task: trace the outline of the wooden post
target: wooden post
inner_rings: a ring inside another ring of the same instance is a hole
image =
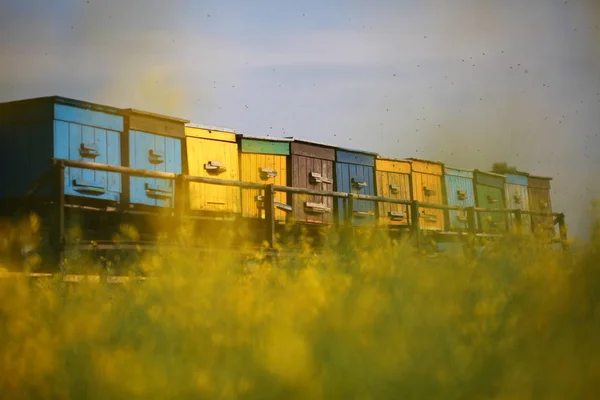
[[[346,232],[344,241],[351,246],[352,249],[355,249],[354,218],[355,205],[354,204],[354,194],[350,193],[347,198],[346,206],[346,215],[344,231]]]
[[[559,213],[557,217],[557,222],[559,226],[559,230],[560,238],[563,250],[568,250],[569,246],[567,240],[567,229],[565,221],[565,217],[563,213]]]
[[[173,231],[174,237],[176,241],[181,243],[181,239],[178,230],[182,229],[184,221],[186,211],[186,207],[188,198],[187,194],[188,194],[187,190],[188,184],[182,174],[178,174],[175,180],[174,204],[175,210],[175,226],[173,227]]]
[[[56,205],[55,203],[56,210],[56,234],[55,243],[56,255],[57,255],[59,264],[64,261],[65,241],[66,241],[65,234],[65,179],[64,181],[65,173],[65,165],[61,162],[55,167],[56,179]]]
[[[467,254],[470,256],[474,256],[475,254],[476,236],[477,232],[476,219],[476,215],[474,207],[466,207],[468,231],[467,242]]]
[[[350,227],[354,226],[353,225],[354,219],[354,196],[353,194],[349,194],[347,198],[346,219],[345,224]]]
[[[410,206],[411,210],[411,230],[413,238],[416,247],[420,252],[421,246],[421,231],[420,224],[419,205],[419,201],[413,201]]]
[[[275,198],[274,185],[272,184],[265,185],[264,196],[265,221],[266,227],[266,239],[269,244],[269,248],[273,250],[275,243]]]
[[[523,227],[522,223],[523,219],[522,218],[523,214],[521,209],[516,209],[512,212],[514,212],[514,221],[516,229],[516,233],[520,235],[523,231]]]

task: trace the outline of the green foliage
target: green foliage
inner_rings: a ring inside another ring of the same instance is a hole
[[[286,243],[298,253],[273,265],[261,250],[250,264],[235,254],[214,248],[204,253],[183,246],[175,251],[140,252],[131,262],[148,276],[143,282],[135,279],[119,284],[90,282],[66,283],[63,276],[35,279],[6,277],[0,280],[0,394],[9,399],[209,399],[401,399],[580,399],[600,397],[600,298],[600,235],[597,227],[592,240],[572,253],[559,252],[530,238],[513,236],[488,244],[480,259],[467,259],[460,251],[431,258],[415,252],[406,242],[395,242],[379,231],[331,232],[318,239],[326,244],[323,250],[313,250],[307,238]],[[79,272],[91,270],[88,264],[72,260],[68,267]],[[136,237],[126,226],[118,237]],[[224,233],[220,245],[230,240]]]

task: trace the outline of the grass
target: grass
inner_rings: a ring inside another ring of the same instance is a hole
[[[468,260],[461,254],[445,254],[433,259],[419,255],[406,243],[393,241],[378,233],[358,232],[355,242],[340,241],[332,235],[327,249],[317,255],[305,241],[295,243],[299,256],[273,267],[266,258],[250,266],[229,253],[196,253],[190,249],[141,255],[136,264],[150,275],[143,283],[132,281],[126,284],[66,283],[59,279],[0,279],[0,392],[5,399],[467,399],[595,399],[600,397],[600,227],[597,223],[590,240],[569,253],[559,252],[531,238],[510,237],[488,245],[482,258]],[[93,268],[81,260],[78,269]],[[33,266],[40,260],[33,256],[29,261]]]

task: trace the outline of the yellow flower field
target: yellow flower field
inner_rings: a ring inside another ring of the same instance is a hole
[[[600,399],[600,229],[597,225],[590,241],[563,252],[530,238],[510,237],[488,245],[479,258],[469,260],[461,253],[445,253],[433,258],[416,253],[407,242],[395,242],[378,233],[357,232],[354,241],[331,236],[325,250],[314,251],[305,243],[296,243],[297,257],[273,264],[259,254],[251,264],[231,253],[215,252],[201,253],[187,248],[142,255],[136,269],[147,271],[147,280],[116,284],[91,282],[65,283],[62,278],[0,278],[0,397],[4,399],[572,399]],[[73,266],[94,271],[95,263]]]

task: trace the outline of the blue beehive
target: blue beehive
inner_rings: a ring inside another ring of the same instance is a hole
[[[57,158],[122,166],[121,147],[121,138],[123,130],[123,118],[116,108],[56,96],[10,102],[0,104],[0,167],[3,172],[1,198],[15,198],[21,196],[36,181],[49,171],[51,158]],[[120,174],[76,168],[65,168],[65,194],[82,199],[96,199],[120,202],[122,189]]]
[[[446,199],[448,205],[464,207],[475,207],[475,197],[473,181],[473,170],[459,168],[455,168],[446,166],[444,169],[444,173],[446,192]],[[449,210],[447,215],[448,221],[447,227],[451,230],[467,230],[467,215],[465,211]]]
[[[339,192],[351,193],[369,195],[375,195],[375,183],[374,170],[376,154],[353,150],[336,149],[335,190]],[[354,219],[356,226],[366,222],[374,222],[376,217],[376,206],[374,202],[363,200],[358,200],[354,202]],[[343,205],[343,199],[338,199],[336,203],[337,213],[340,222],[345,220],[345,211]]]
[[[124,112],[125,120],[125,130],[128,138],[125,142],[124,148],[127,148],[128,160],[126,164],[133,168],[154,171],[181,174],[183,170],[183,143],[185,136],[185,124],[190,121],[182,119],[127,108]],[[173,180],[138,177],[131,177],[129,181],[129,201],[132,206],[140,205],[145,206],[174,207],[174,188],[175,184]]]

